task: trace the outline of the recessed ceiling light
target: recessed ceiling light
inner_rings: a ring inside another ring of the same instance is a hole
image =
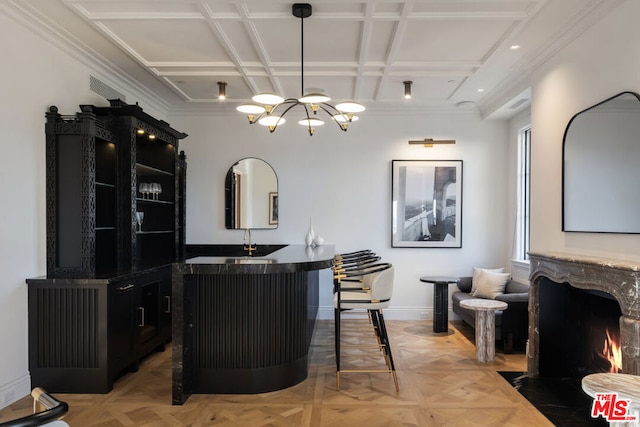
[[[475,107],[476,103],[472,101],[460,101],[455,104],[455,107],[463,109],[469,109]]]
[[[403,82],[404,88],[404,95],[405,99],[410,99],[412,96],[411,90],[412,84],[413,82],[408,80]]]
[[[225,100],[226,98],[226,89],[227,83],[225,82],[220,82],[220,80],[217,84],[219,89],[218,98],[220,100]]]
[[[510,46],[511,51],[512,50],[516,50],[520,49],[521,46],[519,45],[514,45]]]
[[[480,88],[476,90],[479,92],[483,92],[486,90],[482,88]]]

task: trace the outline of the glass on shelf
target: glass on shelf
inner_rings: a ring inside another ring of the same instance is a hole
[[[138,224],[138,231],[141,232],[142,230],[142,225],[144,217],[144,212],[136,212],[136,220]]]
[[[157,183],[151,183],[150,186],[150,192],[152,195],[152,199],[154,200],[158,200],[159,188],[160,185]]]
[[[140,183],[139,186],[139,191],[142,195],[143,200],[144,199],[147,199],[150,192],[150,184],[148,183]]]
[[[142,199],[149,200],[160,201],[160,197],[159,197],[162,192],[162,187],[160,183],[140,183],[138,189],[139,187],[138,191],[142,194]]]

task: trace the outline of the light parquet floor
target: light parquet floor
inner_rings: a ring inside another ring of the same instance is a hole
[[[336,390],[333,338],[333,321],[318,321],[311,349],[309,376],[302,383],[281,391],[251,395],[194,395],[182,406],[171,406],[171,353],[170,346],[163,352],[153,354],[143,360],[137,373],[128,374],[117,381],[112,392],[104,395],[72,394],[54,394],[58,399],[68,402],[70,409],[65,419],[72,427],[96,426],[103,427],[138,426],[308,426],[312,427],[443,426],[552,426],[550,422],[500,376],[497,371],[526,371],[526,360],[523,354],[505,355],[498,351],[494,363],[483,364],[476,362],[472,329],[460,322],[450,322],[448,333],[432,333],[432,323],[425,321],[387,321],[400,388],[397,394],[391,374],[382,373],[358,373],[342,374],[341,391]],[[341,358],[353,368],[379,366],[382,360],[376,350],[345,349]],[[360,342],[372,336],[366,320],[348,320],[356,328],[344,332],[343,344]],[[31,413],[32,398],[27,397],[0,411],[0,422]]]

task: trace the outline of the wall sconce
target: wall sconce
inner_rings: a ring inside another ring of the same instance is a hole
[[[410,99],[412,95],[411,93],[412,81],[405,81],[403,82],[404,86],[404,95],[405,99]]]
[[[434,145],[443,144],[454,144],[457,142],[454,140],[435,140],[431,138],[426,138],[423,140],[410,140],[407,142],[411,145],[417,144],[422,145],[425,147],[433,147]]]
[[[217,82],[219,90],[218,99],[221,100],[225,100],[226,98],[226,87],[227,83],[225,82]]]

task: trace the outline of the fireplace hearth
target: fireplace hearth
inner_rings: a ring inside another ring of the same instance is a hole
[[[640,375],[640,270],[639,263],[617,260],[560,254],[531,253],[529,313],[529,343],[527,352],[528,374],[531,378],[569,376],[580,377],[593,372],[614,371],[636,375]]]

